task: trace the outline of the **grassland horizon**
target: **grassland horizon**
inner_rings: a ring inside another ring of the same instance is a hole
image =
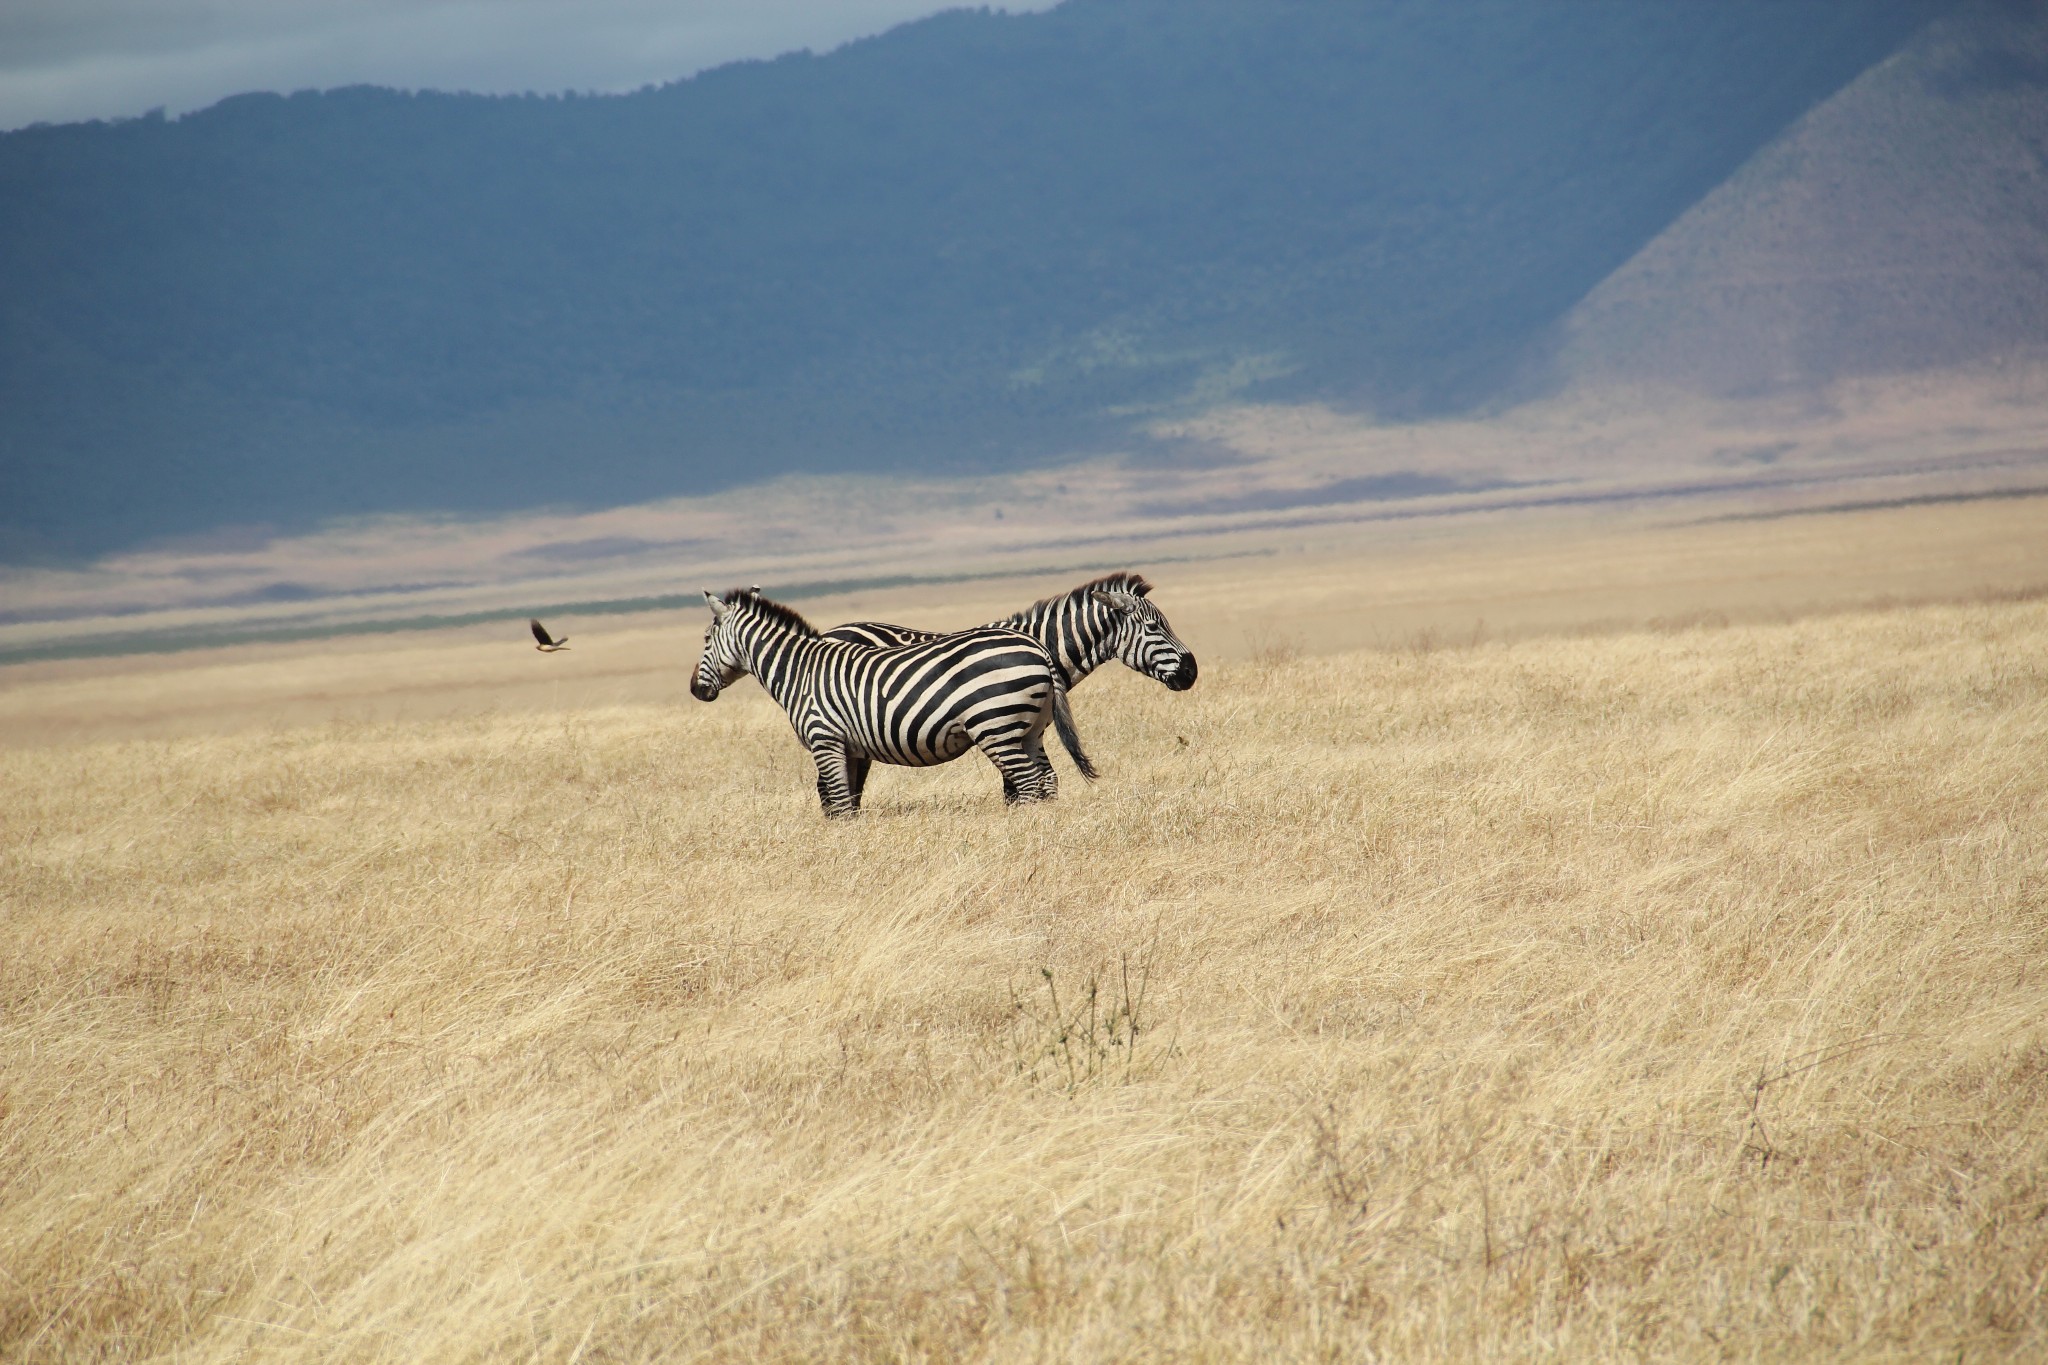
[[[659,650],[667,695],[598,675],[548,702],[455,635],[364,658],[454,702],[385,713],[305,706],[306,678],[344,663],[340,647],[13,672],[10,724],[37,732],[0,756],[0,1359],[182,1361],[2034,1359],[2048,1342],[2048,611],[2019,508],[1839,522],[1906,564],[1977,520],[1976,601],[1859,606],[1886,581],[1800,547],[1798,528],[1716,530],[1671,570],[1664,620],[1622,590],[1642,550],[1526,547],[1491,563],[1524,594],[1520,629],[1448,633],[1406,625],[1468,611],[1479,562],[1439,557],[1429,611],[1397,564],[1382,577],[1384,641],[1342,634],[1358,563],[1265,559],[1163,581],[1157,599],[1204,659],[1200,685],[1178,696],[1113,667],[1074,698],[1102,783],[1067,782],[1057,804],[1006,810],[982,760],[875,775],[861,820],[827,824],[780,709],[746,685],[709,707],[681,698],[683,645],[618,633],[609,648]],[[1712,545],[1733,562],[1766,542],[1797,564],[1818,614],[1697,608]],[[1262,636],[1229,608],[1290,591],[1311,604]],[[163,706],[114,730],[65,729],[70,705]],[[1000,584],[916,600],[972,618]],[[248,714],[188,725],[202,693]],[[1542,592],[1605,578],[1575,611]]]

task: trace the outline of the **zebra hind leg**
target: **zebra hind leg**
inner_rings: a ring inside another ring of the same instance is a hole
[[[1044,731],[1040,730],[1026,737],[1023,743],[1033,769],[1033,781],[1031,793],[1026,799],[1050,801],[1058,798],[1058,775],[1047,754],[1044,745]]]
[[[1004,802],[1011,804],[1053,800],[1057,797],[1058,780],[1056,771],[1045,754],[1040,735],[1015,736],[1000,740],[986,739],[978,745],[1003,777]]]

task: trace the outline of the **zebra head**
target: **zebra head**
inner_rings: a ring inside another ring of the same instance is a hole
[[[1093,590],[1090,597],[1110,609],[1115,620],[1113,646],[1115,656],[1127,666],[1164,684],[1169,690],[1180,691],[1192,687],[1198,674],[1195,655],[1175,634],[1163,614],[1140,593],[1116,590]]]
[[[691,694],[699,700],[708,702],[716,700],[723,689],[748,671],[742,651],[740,624],[741,613],[734,608],[759,593],[759,587],[722,595],[704,589],[704,595],[712,614],[712,621],[705,633],[703,651],[690,687]]]

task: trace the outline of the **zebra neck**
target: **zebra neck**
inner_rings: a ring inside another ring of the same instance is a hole
[[[1068,690],[1114,656],[1114,625],[1107,612],[1095,604],[1068,597],[1032,607],[994,624],[1032,635],[1046,649]]]
[[[830,646],[818,637],[801,635],[793,631],[764,629],[746,638],[748,653],[744,663],[766,692],[787,710],[800,698],[816,671],[818,657]]]

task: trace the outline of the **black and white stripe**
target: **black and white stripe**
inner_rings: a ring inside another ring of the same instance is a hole
[[[1034,637],[1053,659],[1064,694],[1099,666],[1113,658],[1177,691],[1192,687],[1198,674],[1195,655],[1174,632],[1162,613],[1147,598],[1154,587],[1140,573],[1118,572],[1086,582],[1069,591],[1043,599],[987,628],[1010,628]],[[942,634],[877,622],[856,622],[826,631],[825,638],[885,648],[945,638]],[[1062,711],[1055,721],[1061,739],[1085,776],[1096,776]]]
[[[856,815],[872,762],[921,767],[944,763],[978,747],[1001,772],[1006,802],[1048,800],[1057,795],[1057,777],[1043,750],[1043,731],[1066,706],[1056,667],[1035,638],[1007,628],[986,628],[880,649],[821,636],[798,613],[749,589],[705,596],[714,616],[690,691],[708,702],[739,677],[751,673],[785,710],[817,766],[819,796],[827,816]]]

